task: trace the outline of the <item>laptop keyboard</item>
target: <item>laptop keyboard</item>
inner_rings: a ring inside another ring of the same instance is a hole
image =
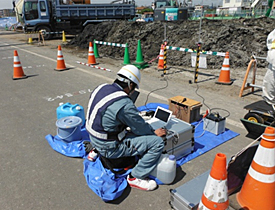
[[[156,130],[157,129],[162,128],[160,127],[164,127],[165,123],[161,121],[155,121],[150,123],[149,123],[152,127],[152,128]]]

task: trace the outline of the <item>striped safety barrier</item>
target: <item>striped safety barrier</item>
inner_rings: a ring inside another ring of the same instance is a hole
[[[63,32],[64,31],[58,32],[48,32],[42,31],[43,34],[62,34]]]
[[[85,63],[77,61],[76,62],[76,63],[84,65],[92,68],[101,69],[102,70],[111,72],[111,70],[106,68],[101,67],[92,65]]]
[[[126,44],[113,43],[109,42],[97,41],[95,39],[95,43],[98,44],[110,46],[120,47],[124,47],[125,49],[126,45]]]
[[[42,30],[41,32],[43,33],[44,34],[61,34],[64,32],[47,32]],[[27,31],[23,33],[27,34],[36,34],[40,33],[40,31],[39,31]]]
[[[179,51],[192,53],[196,53],[198,51],[194,50],[187,48],[174,47],[170,46],[166,46],[166,49],[169,50]],[[217,56],[225,56],[226,53],[222,52],[206,51],[201,51],[200,54],[214,55]]]

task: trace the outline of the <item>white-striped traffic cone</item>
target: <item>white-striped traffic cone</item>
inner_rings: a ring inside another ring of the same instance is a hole
[[[89,46],[88,57],[88,64],[92,64],[93,65],[97,64],[96,61],[93,48],[92,42],[89,42]]]
[[[13,76],[13,80],[22,79],[27,78],[27,77],[24,73],[23,69],[21,65],[21,62],[20,62],[17,50],[14,50],[14,62],[13,66],[14,66]]]
[[[159,55],[158,65],[158,69],[159,69],[163,70],[164,68],[164,46],[162,43]]]
[[[237,200],[241,207],[245,207],[245,209],[254,210],[268,209],[269,210],[275,209],[275,128],[271,127],[267,127],[262,137],[261,141],[255,154],[252,162],[249,169],[242,187],[240,191],[236,196]]]
[[[67,70],[68,68],[66,67],[62,52],[61,47],[62,46],[58,45],[57,61],[57,66],[54,70],[58,71]]]
[[[199,210],[224,210],[229,209],[228,191],[227,182],[226,158],[226,155],[221,153],[217,153],[215,157],[210,173],[199,204],[198,209]]]
[[[220,73],[218,81],[217,80],[216,84],[221,84],[230,85],[234,82],[232,80],[231,82],[230,75],[230,71],[229,56],[229,52],[226,52],[224,60]]]

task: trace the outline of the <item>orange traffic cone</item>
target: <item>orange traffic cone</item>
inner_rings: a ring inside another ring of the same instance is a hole
[[[216,84],[221,84],[230,85],[234,82],[230,80],[230,71],[229,56],[229,52],[226,52],[223,64],[221,70],[218,81],[217,80]]]
[[[65,63],[62,52],[61,47],[62,46],[58,45],[57,61],[57,66],[54,70],[60,71],[65,70],[69,69],[68,68],[67,69]]]
[[[275,128],[271,127],[267,127],[263,133],[262,138],[249,169],[242,187],[240,191],[236,197],[239,204],[246,209],[252,210],[267,209],[275,209]]]
[[[159,56],[158,65],[158,69],[159,69],[163,70],[164,68],[164,46],[162,43]]]
[[[14,65],[13,80],[22,79],[26,78],[28,77],[24,74],[23,69],[21,65],[17,51],[18,50],[14,50]]]
[[[203,209],[220,210],[224,210],[229,208],[228,192],[227,181],[226,160],[226,155],[221,153],[216,154],[216,155],[205,187],[198,208],[198,210]]]
[[[89,42],[89,46],[88,57],[88,64],[92,64],[93,65],[97,64],[96,61],[93,48],[92,42]]]

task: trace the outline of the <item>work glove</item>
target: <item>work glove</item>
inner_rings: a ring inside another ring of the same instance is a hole
[[[84,141],[83,143],[85,148],[85,152],[89,153],[93,148],[93,147],[90,141]]]

